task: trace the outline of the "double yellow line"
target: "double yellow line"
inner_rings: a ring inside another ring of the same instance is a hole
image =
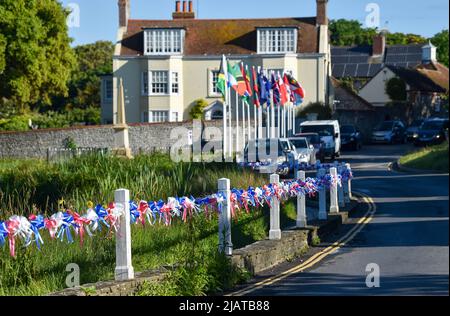
[[[281,274],[268,278],[238,291],[229,294],[226,296],[240,296],[248,294],[254,291],[273,284],[282,280],[296,273],[302,272],[318,263],[344,246],[356,236],[364,227],[367,224],[371,221],[376,211],[376,206],[373,201],[373,199],[366,195],[361,193],[357,193],[368,206],[368,210],[364,216],[360,218],[354,227],[342,237],[331,245],[317,253],[299,265],[281,273]]]

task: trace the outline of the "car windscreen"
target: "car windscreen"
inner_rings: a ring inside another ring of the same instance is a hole
[[[259,160],[263,158],[268,158],[259,156],[276,156],[274,158],[284,155],[283,148],[289,149],[287,141],[286,143],[285,141],[283,146],[281,142],[274,140],[267,139],[265,140],[256,140],[258,141],[253,140],[248,143],[245,148],[245,156]],[[274,152],[270,151],[274,150]]]
[[[442,121],[425,121],[421,127],[421,130],[439,130],[443,128],[444,124],[444,122]]]
[[[321,137],[328,136],[333,136],[334,134],[334,126],[332,125],[309,125],[305,126],[301,126],[301,132],[304,133],[316,133],[320,135]]]
[[[356,130],[354,126],[348,125],[343,125],[345,126],[341,126],[341,133],[346,134],[352,134],[356,132]]]
[[[410,126],[411,127],[420,127],[422,125],[423,121],[421,120],[416,120],[412,122]]]
[[[307,140],[305,139],[291,139],[291,141],[297,149],[304,149],[308,148],[307,144]]]
[[[383,123],[376,128],[376,131],[391,131],[393,128],[393,122],[385,122]]]

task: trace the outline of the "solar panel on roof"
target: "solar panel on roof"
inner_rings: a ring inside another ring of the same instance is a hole
[[[388,55],[386,58],[386,63],[391,63],[406,62],[406,55]]]
[[[408,46],[390,46],[392,47],[388,47],[387,50],[388,54],[406,54],[408,51]]]
[[[408,53],[411,54],[420,54],[422,53],[422,49],[421,45],[412,45],[408,46]]]
[[[409,54],[407,55],[406,56],[406,61],[409,62],[420,62],[422,59],[422,54]]]
[[[343,64],[339,65],[335,64],[332,68],[332,72],[334,77],[339,78],[343,77],[344,73],[345,65]]]
[[[343,56],[340,56],[336,57],[332,57],[332,63],[339,64],[343,64],[348,63],[348,57]]]
[[[349,58],[349,62],[352,63],[367,63],[368,57],[364,56],[353,56]]]
[[[368,74],[370,66],[367,62],[366,64],[358,64],[356,75],[358,77],[368,77]]]
[[[355,64],[347,64],[345,68],[344,75],[346,77],[356,77],[356,73],[357,65]]]
[[[383,64],[370,64],[369,71],[369,75],[367,76],[371,77],[373,76],[382,68]]]
[[[404,62],[400,62],[402,63],[397,63],[396,66],[398,67],[407,68],[408,63]]]
[[[331,52],[333,56],[334,55],[339,56],[343,55],[347,55],[347,49],[345,48],[332,48]]]

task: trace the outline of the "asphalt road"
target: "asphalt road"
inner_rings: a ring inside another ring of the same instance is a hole
[[[294,274],[278,282],[247,294],[252,296],[261,295],[273,296],[278,295],[449,295],[449,176],[440,174],[407,174],[388,170],[388,163],[397,159],[405,152],[412,148],[408,145],[377,145],[368,146],[357,152],[347,152],[340,160],[351,162],[354,172],[353,190],[361,192],[373,198],[377,209],[375,216],[350,243],[305,272]],[[366,266],[371,263],[376,263],[380,270],[380,287],[367,288],[366,283]]]

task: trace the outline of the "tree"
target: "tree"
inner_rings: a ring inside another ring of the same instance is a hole
[[[112,74],[112,61],[114,48],[114,44],[109,41],[98,41],[92,44],[81,45],[74,48],[78,66],[73,70],[69,84],[69,97],[59,101],[59,107],[63,107],[67,109],[80,108],[99,107],[101,98],[101,82],[100,75]]]
[[[305,106],[300,109],[297,113],[297,117],[304,118],[306,118],[308,114],[314,114],[312,113],[318,114],[318,120],[326,120],[331,119],[332,115],[332,110],[330,106],[325,104],[322,102],[311,102]]]
[[[208,106],[208,104],[206,100],[202,99],[198,99],[194,101],[194,104],[191,110],[190,111],[190,115],[192,119],[200,119],[204,116],[203,115],[204,108]]]
[[[59,1],[55,0],[1,0],[0,5],[0,70],[0,96],[0,102],[4,102],[4,99],[8,99],[21,109],[39,101],[51,105],[51,97],[55,95],[67,95],[68,90],[67,85],[72,70],[76,62],[70,43],[66,21],[69,12],[64,9]]]
[[[391,100],[395,102],[399,102],[406,101],[407,96],[406,87],[406,83],[401,79],[397,77],[392,78],[386,82],[386,85],[385,89],[386,93],[390,98]]]
[[[448,30],[444,30],[436,34],[430,39],[433,44],[433,45],[437,46],[437,55],[438,61],[448,67],[449,65],[449,32]]]
[[[332,20],[330,24],[331,40],[332,45],[339,46],[349,46],[356,45],[371,44],[373,40],[373,36],[377,33],[376,29],[370,28],[363,28],[361,23],[356,20],[352,20],[341,19],[337,20]]]

